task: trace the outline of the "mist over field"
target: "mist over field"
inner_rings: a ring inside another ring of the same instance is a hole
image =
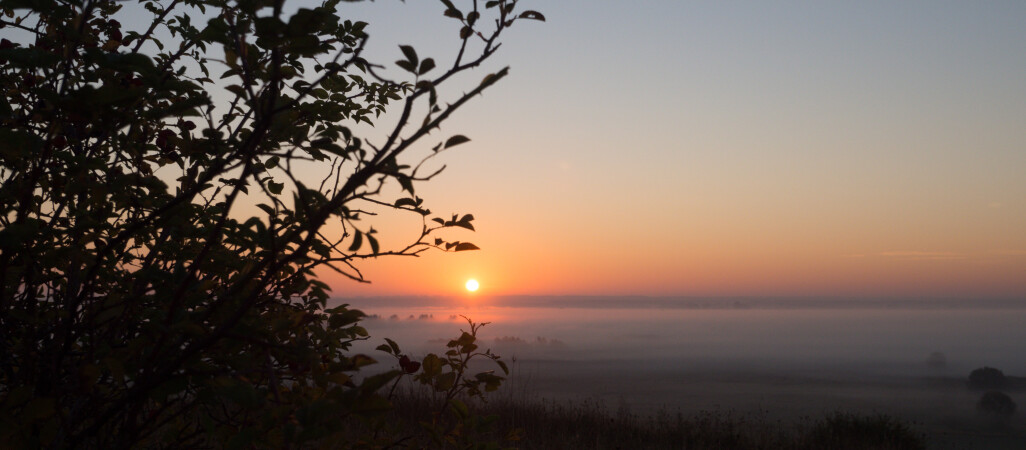
[[[461,315],[489,324],[480,333],[484,344],[513,364],[506,394],[535,400],[600,402],[610,409],[643,414],[727,411],[759,415],[774,420],[794,421],[835,411],[889,414],[912,423],[928,437],[931,448],[989,447],[1018,448],[1026,444],[1026,424],[1021,410],[1006,423],[993,422],[976,411],[981,392],[967,388],[968,373],[983,366],[998,367],[1013,380],[1007,392],[1019,406],[1026,403],[1026,359],[1026,306],[1013,301],[850,300],[536,297],[478,300],[415,297],[341,299],[373,316],[363,323],[373,337],[356,349],[371,355],[387,335],[414,356],[439,351],[467,325]]]

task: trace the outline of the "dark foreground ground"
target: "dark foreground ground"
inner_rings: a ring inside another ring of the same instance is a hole
[[[907,424],[893,418],[881,415],[863,415],[838,412],[800,422],[774,421],[764,414],[745,414],[733,412],[705,412],[691,415],[663,412],[652,415],[637,415],[623,409],[611,411],[603,405],[586,401],[578,403],[542,401],[525,403],[499,399],[477,407],[477,413],[495,419],[486,432],[476,432],[473,439],[507,448],[530,449],[867,449],[927,449],[926,437]],[[430,399],[407,395],[397,399],[394,423],[400,431],[416,424],[424,418],[419,412],[432,408]],[[434,445],[428,440],[409,440],[404,443],[414,447]]]
[[[842,367],[797,370],[709,363],[705,369],[662,367],[633,366],[630,360],[594,361],[525,360],[517,362],[510,384],[508,404],[520,405],[512,410],[534,410],[523,417],[542,416],[570,417],[606,414],[606,419],[630,430],[660,430],[657,448],[706,448],[699,445],[681,445],[669,436],[686,436],[693,431],[744,436],[737,446],[744,448],[816,448],[813,431],[842,427],[848,418],[858,422],[847,431],[872,434],[893,428],[892,436],[913,436],[927,449],[1026,449],[1026,380],[1013,377],[1005,390],[1021,407],[1009,419],[981,413],[975,408],[982,392],[968,388],[964,377],[932,375],[925,371],[872,370],[862,366],[857,370]],[[876,447],[844,435],[846,441],[858,444],[851,448],[917,448],[907,441],[896,447]]]
[[[705,370],[645,367],[626,361],[581,361],[517,359],[507,385],[475,408],[480,416],[492,416],[495,421],[479,439],[509,448],[532,449],[614,449],[618,448],[715,449],[729,448],[746,449],[1026,449],[1026,421],[1022,409],[1008,419],[981,413],[975,407],[982,392],[969,389],[962,378],[950,376],[897,375],[884,371],[831,369],[783,371],[707,363]],[[415,388],[397,398],[394,422],[399,434],[425,420],[424,411],[438,410],[438,402]],[[1026,380],[1014,377],[1006,390],[1022,406]],[[431,447],[431,442],[407,441],[407,445]]]

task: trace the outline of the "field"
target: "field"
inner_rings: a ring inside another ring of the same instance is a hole
[[[629,448],[631,439],[654,448],[816,448],[824,429],[856,429],[869,436],[876,432],[900,440],[913,435],[928,448],[1026,448],[1026,421],[1021,410],[1008,419],[980,413],[976,408],[982,392],[966,386],[970,371],[985,364],[1005,369],[1010,381],[1004,390],[1017,404],[1026,405],[1026,381],[1014,376],[1022,373],[1022,311],[1003,309],[969,313],[947,309],[731,309],[727,310],[570,308],[460,308],[393,305],[378,310],[365,308],[377,317],[366,322],[371,334],[396,338],[414,356],[443,349],[446,338],[458,334],[462,313],[493,322],[482,330],[483,343],[511,363],[511,377],[481,410],[498,416],[501,430],[520,430],[519,448],[560,448],[561,443],[582,448]],[[941,354],[942,360],[928,361],[933,353]],[[892,448],[916,448],[905,442]]]

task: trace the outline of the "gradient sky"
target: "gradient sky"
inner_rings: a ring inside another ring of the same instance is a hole
[[[448,235],[479,244],[481,251],[373,261],[360,266],[373,283],[363,286],[324,274],[338,295],[457,295],[468,277],[481,280],[480,296],[517,294],[1026,297],[1026,21],[1026,2],[715,2],[579,0],[521,1],[522,7],[544,12],[547,23],[525,21],[511,30],[490,66],[463,80],[470,87],[488,72],[510,64],[511,75],[463,110],[436,137],[465,133],[474,140],[443,157],[447,172],[417,190],[435,213],[472,212],[478,232]],[[421,55],[445,60],[457,47],[456,30],[438,2],[415,0],[343,5],[344,14],[369,21],[371,59],[400,60],[399,44],[414,44]],[[384,244],[400,242],[420,228],[416,217],[395,217],[381,224]]]

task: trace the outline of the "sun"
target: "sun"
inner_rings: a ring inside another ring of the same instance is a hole
[[[469,279],[465,284],[465,288],[470,292],[474,292],[478,290],[480,286],[477,280],[473,279]]]

